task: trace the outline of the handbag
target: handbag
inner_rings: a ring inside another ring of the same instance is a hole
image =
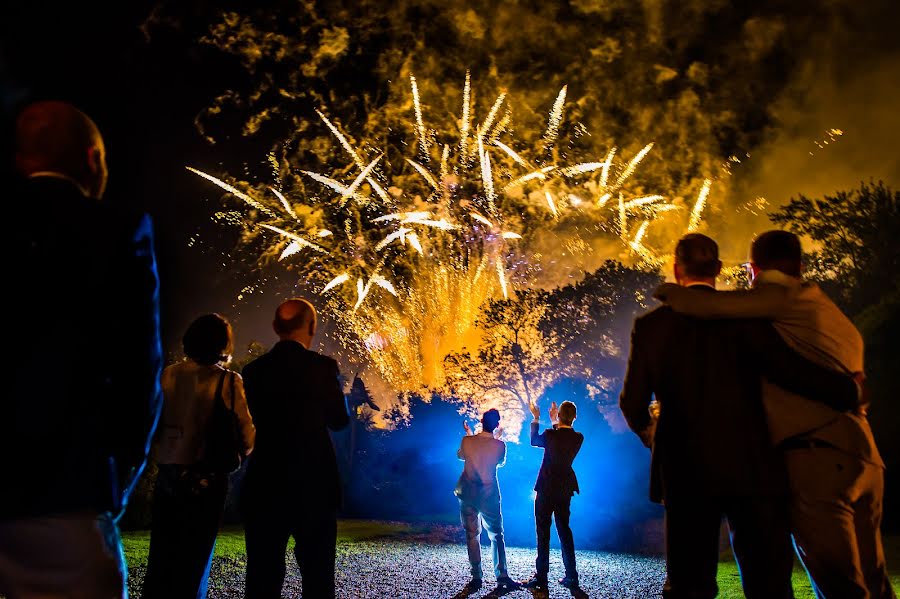
[[[222,373],[218,382],[213,403],[213,409],[207,425],[206,440],[201,462],[205,470],[211,473],[220,473],[229,474],[239,469],[242,461],[242,445],[239,421],[234,406],[234,373],[227,370]],[[231,378],[231,403],[230,407],[226,405],[223,395],[223,390],[225,377],[230,374]]]

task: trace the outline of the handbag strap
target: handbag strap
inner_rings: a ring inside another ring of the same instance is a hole
[[[226,376],[229,371],[223,369],[223,370],[218,381],[214,397],[214,403],[216,403],[221,399],[224,405],[224,398],[223,393],[224,381]]]
[[[229,370],[230,376],[231,400],[231,410],[233,414],[236,414],[235,409],[235,372]]]

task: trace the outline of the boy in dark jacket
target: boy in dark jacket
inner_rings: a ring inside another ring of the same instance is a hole
[[[573,535],[569,524],[571,498],[579,489],[577,479],[572,464],[582,445],[584,436],[572,428],[577,412],[575,404],[566,400],[558,408],[554,401],[550,409],[550,417],[553,427],[539,434],[540,410],[533,403],[530,408],[534,418],[531,424],[531,446],[544,448],[545,453],[536,484],[535,515],[537,535],[536,575],[524,584],[528,588],[542,589],[548,586],[551,517],[555,517],[566,573],[560,584],[573,590],[579,587],[576,565]]]

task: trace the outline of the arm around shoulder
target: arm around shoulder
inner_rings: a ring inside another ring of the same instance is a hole
[[[666,283],[659,287],[655,296],[677,312],[701,319],[754,318],[777,319],[789,305],[793,294],[787,287],[775,284],[764,284],[748,290],[723,291],[712,293],[708,290],[689,288],[670,283]]]

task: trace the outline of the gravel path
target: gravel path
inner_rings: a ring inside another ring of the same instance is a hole
[[[376,540],[339,544],[337,560],[338,598],[386,598],[423,599],[464,597],[459,593],[468,580],[468,566],[465,547],[459,544],[436,544],[424,542],[399,542],[395,540]],[[512,599],[535,597],[565,598],[570,597],[611,598],[621,599],[658,597],[664,577],[664,564],[661,558],[601,552],[579,551],[577,557],[583,592],[576,594],[552,582],[564,574],[559,550],[551,551],[551,582],[549,593],[534,594],[530,591],[518,590],[504,595]],[[244,562],[237,560],[217,559],[213,565],[210,580],[209,598],[243,598]],[[530,577],[533,572],[535,554],[533,549],[508,548],[508,560],[511,577],[521,580]],[[282,597],[300,597],[300,577],[292,556],[288,560],[288,573]],[[489,548],[484,549],[485,587],[471,598],[495,597]],[[130,577],[131,589],[139,589],[143,568],[133,568]]]

